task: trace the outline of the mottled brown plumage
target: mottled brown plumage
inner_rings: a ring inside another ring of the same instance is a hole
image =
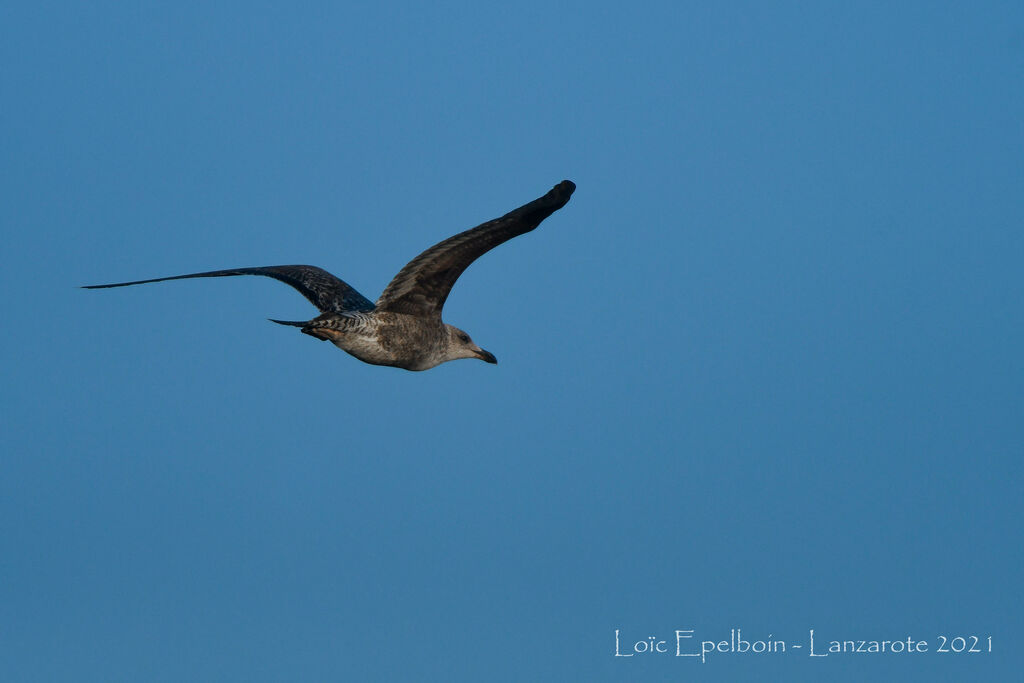
[[[329,341],[364,362],[416,371],[428,369],[446,361],[462,358],[476,358],[496,364],[495,357],[475,344],[465,332],[441,321],[442,308],[456,280],[475,259],[502,243],[536,228],[542,221],[567,203],[576,186],[566,179],[545,195],[501,217],[446,239],[423,252],[405,266],[391,281],[375,305],[342,280],[315,266],[295,265],[230,269],[111,284],[86,286],[90,289],[117,287],[180,279],[242,275],[259,275],[274,278],[295,288],[321,311],[321,315],[306,322],[274,321],[280,324],[300,327],[303,332],[321,340]]]

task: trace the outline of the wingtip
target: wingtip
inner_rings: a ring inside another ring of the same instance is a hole
[[[576,184],[569,180],[563,180],[552,188],[544,199],[549,202],[553,202],[557,205],[556,208],[560,208],[566,204],[569,200],[576,188]]]

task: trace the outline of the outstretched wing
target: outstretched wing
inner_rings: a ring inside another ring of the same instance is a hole
[[[257,275],[269,277],[289,285],[298,291],[322,312],[340,313],[354,311],[372,311],[375,305],[346,283],[323,269],[307,265],[286,265],[279,266],[240,268],[197,273],[120,283],[88,286],[83,288],[92,289],[118,287],[181,279],[243,275]]]
[[[410,262],[393,278],[376,303],[378,310],[422,316],[439,315],[444,304],[456,280],[474,260],[495,247],[517,236],[533,230],[546,218],[566,204],[575,189],[575,184],[565,179],[545,195],[501,217],[449,238],[426,250]]]

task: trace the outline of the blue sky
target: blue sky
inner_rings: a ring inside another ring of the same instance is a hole
[[[1017,3],[465,3],[141,4],[39,2],[6,6],[0,21],[0,151],[4,310],[0,503],[0,673],[8,681],[585,680],[1007,680],[1021,666],[1021,484],[1024,256],[1024,12]],[[265,318],[301,319],[315,312],[294,290],[264,278],[203,279],[100,292],[77,286],[240,266],[310,263],[329,269],[373,300],[401,266],[427,246],[535,198],[565,177],[579,185],[573,200],[538,229],[486,255],[458,280],[444,315],[499,358],[499,366],[460,360],[421,374],[370,366]],[[786,653],[615,657],[615,629],[627,654],[634,642],[693,629],[694,640],[783,639]],[[926,640],[928,653],[807,655],[810,628],[818,640]],[[937,653],[943,638],[992,636],[992,653]]]

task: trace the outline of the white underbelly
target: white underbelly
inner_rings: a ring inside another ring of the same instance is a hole
[[[332,341],[338,348],[367,363],[378,365],[393,365],[395,360],[393,355],[383,348],[375,338],[362,335],[347,333]]]

